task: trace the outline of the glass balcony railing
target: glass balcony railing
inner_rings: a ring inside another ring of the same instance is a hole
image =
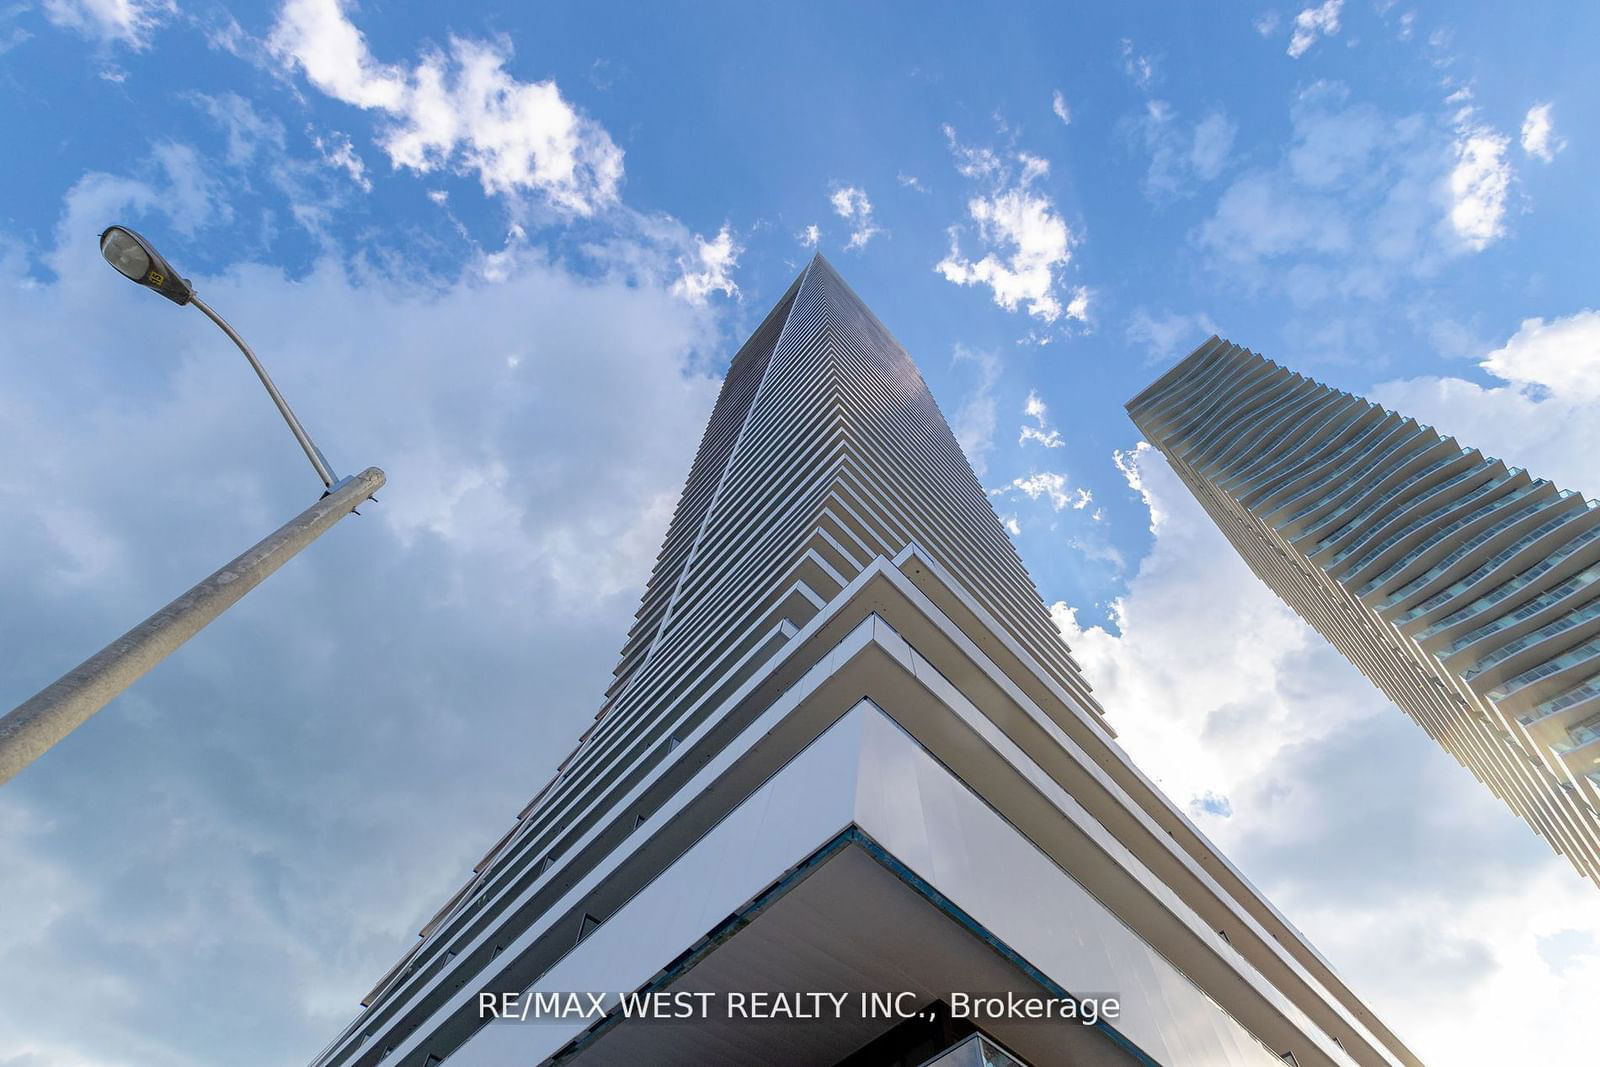
[[[1600,579],[1600,564],[1596,564],[1489,622],[1462,635],[1452,642],[1448,651],[1452,653],[1500,630],[1510,627],[1579,590],[1585,588]]]
[[[1508,679],[1487,693],[1490,699],[1498,701],[1531,684],[1600,654],[1600,637],[1595,637],[1537,666]],[[1545,714],[1560,709],[1553,707],[1545,708]]]
[[[1284,472],[1267,471],[1261,476],[1267,479],[1262,488],[1271,487],[1271,492],[1279,492],[1310,472],[1327,468],[1329,464],[1344,465],[1386,440],[1390,440],[1397,430],[1407,427],[1409,423],[1381,418],[1360,431],[1331,454],[1315,458]],[[1289,502],[1299,499],[1305,493],[1325,484],[1328,479],[1324,478],[1290,498]]]
[[[1535,565],[1502,583],[1463,607],[1445,616],[1418,635],[1420,640],[1481,612],[1523,588],[1586,545],[1600,538],[1600,526],[1595,526],[1574,537]],[[1519,540],[1444,590],[1430,597],[1400,617],[1396,622],[1403,622],[1425,613],[1468,587],[1501,563],[1549,531],[1543,526]],[[1550,529],[1583,512],[1579,512],[1548,525]]]
[[[1287,455],[1297,467],[1322,462],[1328,457],[1307,456],[1302,459],[1298,458],[1305,447],[1327,429],[1327,437],[1336,437],[1364,414],[1366,409],[1347,394],[1339,393],[1340,402],[1324,413],[1303,435],[1285,447],[1281,438],[1263,447],[1259,456],[1246,462],[1235,475],[1219,483],[1219,487],[1237,497],[1243,496],[1259,480],[1289,473],[1273,460]],[[1342,414],[1344,421],[1339,423]]]
[[[1380,607],[1387,607],[1403,599],[1421,586],[1432,580],[1477,547],[1501,533],[1508,526],[1539,510],[1552,506],[1571,495],[1569,489],[1546,501],[1536,502],[1475,535],[1422,574],[1411,580],[1385,598]],[[1543,524],[1475,569],[1472,574],[1485,574],[1540,537],[1570,520],[1574,513],[1565,513]],[[1435,602],[1442,602],[1443,597],[1436,594],[1438,598]],[[1408,613],[1403,619],[1415,616]]]
[[[1405,441],[1413,440],[1426,431],[1427,427],[1419,427],[1357,469],[1347,472],[1343,469],[1332,471],[1307,488],[1294,499],[1298,500],[1332,482],[1341,481],[1338,485],[1311,503],[1303,506],[1287,518],[1275,524],[1277,529],[1282,530],[1350,489],[1352,484],[1359,483],[1386,461],[1391,461],[1391,466],[1397,467],[1421,454],[1436,443],[1438,439],[1431,439],[1396,456],[1396,452]],[[1346,512],[1351,505],[1347,503],[1319,519],[1317,525],[1322,526]],[[1357,456],[1346,462],[1356,462]]]
[[[1469,679],[1516,653],[1577,626],[1600,615],[1600,599],[1595,599],[1567,614],[1486,654],[1470,669],[1463,674],[1463,679]]]
[[[1345,532],[1363,523],[1396,497],[1414,487],[1416,483],[1430,474],[1469,453],[1470,449],[1462,449],[1460,453],[1448,455],[1421,469],[1413,472],[1345,523],[1341,530],[1320,542],[1319,547],[1336,539]],[[1324,524],[1330,519],[1345,509],[1341,509],[1324,519]]]
[[[1520,717],[1520,721],[1525,725],[1531,725],[1538,720],[1596,696],[1600,696],[1600,674],[1594,674],[1574,687],[1538,705],[1529,713]]]
[[[1537,480],[1523,488],[1480,506],[1450,523],[1437,529],[1407,553],[1362,587],[1357,596],[1364,596],[1380,586],[1452,533],[1534,492],[1548,483],[1543,480]],[[1540,509],[1544,502],[1536,502],[1504,518],[1466,543],[1463,548],[1479,544],[1489,534],[1503,529]],[[1451,553],[1451,560],[1460,559],[1460,550]]]
[[[981,1034],[973,1034],[967,1038],[923,1063],[920,1067],[1029,1067],[1024,1062],[1006,1053]]]
[[[1285,415],[1325,402],[1325,398],[1320,394],[1307,395],[1297,388],[1303,382],[1292,379],[1273,387],[1280,391],[1258,407],[1247,410],[1235,410],[1214,426],[1183,455],[1183,459],[1206,474],[1219,457],[1213,455],[1220,440],[1223,452],[1243,442],[1246,436],[1268,432]]]
[[[1596,714],[1569,729],[1567,739],[1555,743],[1552,747],[1556,752],[1566,752],[1600,739],[1600,714]]]
[[[1410,533],[1443,514],[1485,495],[1517,473],[1514,469],[1499,478],[1494,478],[1456,499],[1451,500],[1409,523],[1369,551],[1350,568],[1352,572],[1361,568],[1383,551]],[[1411,502],[1407,507],[1414,507],[1434,498],[1480,473],[1496,461],[1492,458],[1488,458],[1437,485],[1416,501]],[[1359,516],[1319,542],[1318,550],[1325,548],[1354,529],[1388,500],[1387,494],[1384,499],[1374,503]],[[1370,535],[1382,527],[1380,523],[1374,525],[1365,536],[1358,538],[1332,558],[1331,563],[1339,563],[1364,546]],[[1419,472],[1410,484],[1421,478],[1425,472]]]

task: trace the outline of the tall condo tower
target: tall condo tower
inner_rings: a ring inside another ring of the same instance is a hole
[[[1590,879],[1600,878],[1600,505],[1368,401],[1327,387],[1214,336],[1127,404],[1135,424],[1163,454],[1258,576],[1373,681],[1387,696]]]
[[[573,752],[364,1002],[364,1012],[314,1061],[320,1067],[526,1067],[546,1063],[593,1065],[1129,1065],[1412,1065],[1418,1062],[1297,933],[1137,770],[1120,749],[915,365],[827,262],[816,257],[734,357],[600,712]],[[1117,1017],[1025,1019],[1026,1007],[975,1014],[963,995],[1007,995],[1044,1007],[1116,997]],[[688,1019],[638,1018],[616,994],[682,994]],[[608,993],[602,1015],[557,1010],[575,993]],[[771,995],[794,994],[820,1018],[773,1016]],[[484,1018],[510,992],[538,1021]]]

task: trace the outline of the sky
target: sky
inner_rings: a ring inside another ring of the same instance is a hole
[[[0,703],[17,703],[311,502],[319,485],[244,363],[209,323],[121,280],[98,257],[95,235],[113,221],[139,228],[251,342],[340,474],[381,465],[389,486],[0,793],[0,1067],[277,1065],[311,1060],[560,761],[595,712],[729,358],[815,250],[826,254],[917,360],[1127,749],[1429,1064],[1590,1061],[1584,1027],[1600,984],[1600,896],[1249,575],[1120,405],[1213,331],[1339,388],[1360,392],[1569,488],[1600,492],[1600,297],[1596,293],[1600,6],[1349,1],[1200,4],[435,5],[315,0],[232,7],[200,0],[21,0],[0,9],[7,165],[0,179]]]

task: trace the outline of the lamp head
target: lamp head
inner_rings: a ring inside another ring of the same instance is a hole
[[[103,257],[121,274],[140,285],[150,288],[179,305],[187,304],[192,296],[192,289],[187,280],[180,278],[163,257],[137,232],[122,226],[111,226],[100,235],[100,246]]]

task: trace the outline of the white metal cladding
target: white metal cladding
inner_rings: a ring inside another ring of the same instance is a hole
[[[1126,405],[1137,427],[1164,455],[1255,572],[1434,738],[1588,877],[1600,884],[1600,586],[1600,507],[1379,406],[1308,379],[1214,336]]]

